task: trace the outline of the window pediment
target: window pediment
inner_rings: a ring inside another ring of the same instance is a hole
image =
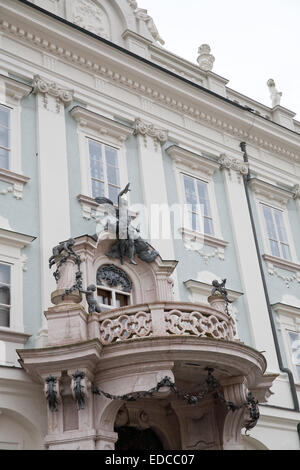
[[[290,191],[283,189],[259,179],[255,178],[252,178],[249,183],[250,187],[252,190],[260,200],[269,204],[274,204],[282,208],[285,208],[289,200],[293,199],[294,193]]]

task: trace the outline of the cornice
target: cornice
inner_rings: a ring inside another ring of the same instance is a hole
[[[32,335],[14,331],[9,329],[0,328],[0,341],[15,343],[25,344]]]
[[[288,288],[292,282],[296,281],[300,284],[300,265],[296,263],[290,261],[267,254],[263,254],[262,256],[265,261],[267,265],[269,274],[274,275],[274,274],[281,279],[285,281]],[[285,276],[278,273],[274,267],[276,267],[294,273],[292,276]]]
[[[203,156],[190,151],[184,148],[180,147],[176,145],[172,145],[166,149],[166,153],[171,157],[176,164],[186,166],[194,170],[200,171],[207,176],[210,177],[220,168],[220,164]]]
[[[293,317],[291,318],[299,317],[299,321],[300,319],[300,307],[297,307],[286,304],[278,303],[274,304],[272,304],[272,307],[277,313],[287,315]]]
[[[220,108],[221,103],[215,93],[210,93],[208,89],[206,94],[203,89],[201,93],[189,94],[185,101],[171,92],[167,95],[164,87],[158,88],[156,79],[156,86],[149,86],[150,75],[145,69],[143,78],[139,79],[137,74],[124,72],[125,67],[120,66],[120,61],[116,62],[111,66],[104,65],[104,60],[98,59],[95,63],[95,54],[89,57],[81,55],[75,47],[78,42],[87,49],[91,44],[91,42],[82,43],[82,32],[74,30],[72,37],[75,51],[63,47],[56,41],[41,37],[41,29],[35,35],[32,23],[26,32],[23,26],[12,24],[5,20],[0,20],[0,28],[7,34],[11,34],[22,42],[29,41],[34,47],[60,57],[60,60],[70,61],[80,68],[88,69],[92,73],[101,75],[114,84],[118,83],[122,87],[129,87],[134,93],[148,97],[181,114],[187,115],[199,122],[245,141],[252,145],[277,154],[284,158],[299,161],[300,157],[296,150],[298,145],[299,135],[271,121],[261,118],[253,123],[253,119],[247,110],[243,111],[240,106],[236,105],[236,113],[232,115],[232,103],[228,100],[229,109],[224,98],[223,101],[224,108]],[[137,61],[137,58],[126,56],[128,70],[132,70],[132,60]],[[113,57],[107,55],[105,50],[104,59],[113,63]],[[200,99],[204,100],[203,104],[210,109],[206,111],[201,103],[194,105]],[[138,71],[140,77],[147,61],[144,62]],[[185,86],[200,86],[186,80]],[[173,80],[183,78],[174,74],[169,82]],[[184,89],[176,88],[185,94]],[[62,25],[69,30],[70,26]],[[118,56],[120,60],[120,51],[117,51]],[[93,42],[97,39],[89,37]],[[103,46],[109,48],[108,43]],[[98,49],[99,56],[102,51]],[[155,66],[154,62],[149,64]],[[85,55],[89,54],[88,50]]]
[[[0,228],[0,243],[2,243],[13,246],[19,248],[23,248],[27,246],[32,242],[34,241],[36,237],[31,236],[18,233],[13,231]]]
[[[77,121],[79,126],[82,130],[87,129],[91,129],[95,131],[100,134],[108,136],[112,139],[113,143],[119,147],[126,141],[129,136],[133,134],[134,130],[128,126],[125,125],[82,107],[76,105],[70,112],[71,116]]]
[[[261,199],[269,203],[275,203],[281,207],[285,209],[287,202],[295,197],[295,193],[275,186],[262,180],[254,178],[249,181],[249,185],[252,191]]]
[[[0,83],[5,86],[3,88],[5,93],[6,99],[8,104],[19,104],[21,100],[25,97],[29,95],[32,90],[32,87],[22,83],[16,80],[4,75],[0,74]]]

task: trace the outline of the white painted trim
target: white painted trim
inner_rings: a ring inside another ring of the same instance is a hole
[[[22,333],[24,332],[23,311],[23,275],[24,263],[26,260],[22,254],[22,249],[34,240],[34,237],[28,236],[4,229],[0,229],[0,262],[11,265],[11,299],[10,322],[10,328],[1,328],[1,331],[10,332],[17,332]]]
[[[123,187],[128,183],[128,174],[126,153],[126,149],[124,143],[129,136],[135,131],[131,128],[106,117],[78,106],[77,106],[70,111],[71,116],[77,121],[78,125],[77,131],[79,143],[81,182],[81,194],[77,196],[82,206],[82,214],[85,219],[90,219],[92,210],[95,209],[95,202],[92,196],[90,164],[88,145],[88,139],[92,139],[100,143],[113,147],[117,149],[120,181],[120,186]]]
[[[277,314],[277,323],[282,334],[282,338],[286,355],[285,353],[288,364],[288,366],[294,373],[294,379],[297,384],[300,385],[300,380],[297,373],[295,365],[292,360],[291,355],[291,348],[290,341],[288,333],[291,332],[300,333],[300,308],[295,307],[285,304],[277,303],[271,306]]]

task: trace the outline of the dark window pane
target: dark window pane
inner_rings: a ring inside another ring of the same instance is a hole
[[[128,304],[128,296],[121,294],[116,294],[116,306],[117,308],[125,306],[129,305]]]
[[[0,147],[10,148],[10,131],[6,128],[0,125]]]
[[[9,128],[10,126],[10,114],[11,110],[9,108],[2,106],[0,106],[0,125]]]
[[[288,244],[288,241],[286,232],[284,224],[283,215],[281,211],[277,210],[274,209],[274,214],[277,227],[277,229],[280,241],[285,243]]]
[[[98,294],[98,303],[106,305],[112,305],[112,293],[109,291],[104,290],[102,289],[98,289],[97,296]]]
[[[92,194],[93,198],[99,197],[103,197],[104,195],[104,184],[98,181],[94,180],[92,180]]]
[[[0,305],[0,327],[9,327],[10,325],[10,308],[8,307],[4,307]]]
[[[11,267],[8,265],[4,264],[0,264],[0,283],[6,284],[10,284],[10,271]]]
[[[111,147],[106,146],[105,148],[105,152],[107,165],[112,165],[110,166],[118,167],[117,152],[117,150]]]
[[[277,240],[276,232],[273,220],[272,214],[272,210],[270,207],[263,205],[263,212],[267,229],[267,231],[269,238],[271,238],[275,240]]]
[[[10,289],[8,286],[1,284],[0,285],[0,304],[9,305],[10,305]]]
[[[8,151],[1,148],[0,149],[0,168],[5,169],[9,169],[9,153]]]
[[[284,259],[291,260],[291,255],[289,246],[284,244],[281,244],[282,256]]]
[[[111,166],[107,166],[107,175],[108,183],[111,184],[118,186],[119,186],[119,170],[116,168]]]
[[[280,257],[280,254],[278,244],[276,241],[270,240],[270,242],[271,252],[273,256]]]

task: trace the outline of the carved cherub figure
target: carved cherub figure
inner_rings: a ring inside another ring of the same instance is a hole
[[[98,303],[94,297],[94,293],[96,290],[96,286],[94,285],[89,285],[86,291],[82,290],[80,290],[80,292],[86,295],[86,299],[88,304],[88,311],[90,314],[95,312],[100,313],[101,313],[101,309]]]
[[[75,241],[72,237],[68,240],[60,243],[52,249],[52,255],[49,260],[49,266],[50,270],[51,268],[55,263],[55,258],[60,255],[65,251],[68,255],[73,255],[77,258],[78,256],[73,249],[74,243],[75,245]]]
[[[227,279],[223,279],[221,283],[217,280],[213,280],[212,282],[213,288],[211,292],[211,295],[213,295],[217,292],[218,292],[223,295],[227,296],[228,294],[225,288],[225,286]]]

